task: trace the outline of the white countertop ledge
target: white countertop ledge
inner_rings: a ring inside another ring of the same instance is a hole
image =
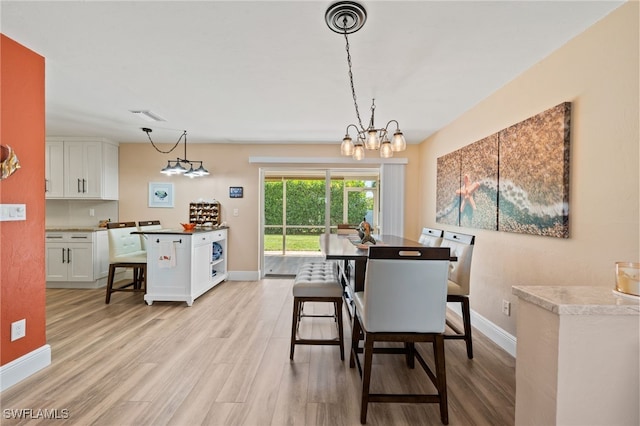
[[[512,293],[522,299],[559,315],[640,315],[640,298],[628,295],[618,295],[613,289],[600,287],[572,286],[512,286]]]

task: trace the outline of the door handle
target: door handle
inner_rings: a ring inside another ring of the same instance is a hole
[[[67,259],[68,263],[71,263],[71,251],[68,247],[67,249]]]
[[[49,192],[48,185],[48,179],[45,178],[45,193]]]
[[[78,178],[77,181],[77,192],[80,193],[82,192],[81,189],[80,185],[81,179]]]
[[[86,180],[84,179],[82,179],[82,185],[83,191],[81,192],[85,193],[87,192],[86,189]]]
[[[65,263],[65,250],[66,249],[62,248],[62,263]]]

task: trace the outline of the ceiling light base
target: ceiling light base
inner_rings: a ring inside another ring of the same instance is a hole
[[[329,6],[325,14],[325,20],[329,28],[333,31],[340,34],[350,34],[354,33],[364,26],[367,17],[367,13],[364,7],[359,3],[351,1],[339,1]]]

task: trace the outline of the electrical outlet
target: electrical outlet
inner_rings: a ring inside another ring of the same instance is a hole
[[[12,323],[11,326],[11,341],[14,341],[19,339],[25,337],[26,333],[26,319],[22,319],[20,320]]]
[[[91,208],[89,210],[89,215],[90,217],[94,217],[95,215],[95,209]]]
[[[238,208],[234,208],[233,211],[233,216],[239,216],[239,210]]]
[[[503,300],[502,305],[502,311],[504,315],[509,316],[510,316],[511,306],[511,302],[510,302],[507,300]]]

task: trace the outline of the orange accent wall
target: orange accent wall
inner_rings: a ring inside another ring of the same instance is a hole
[[[45,208],[44,185],[45,125],[45,63],[44,58],[0,33],[0,144],[12,146],[22,167],[8,178],[0,181],[0,203],[5,204],[26,204],[26,221],[10,221],[0,222],[0,365],[4,365],[41,347],[46,344],[45,315]],[[26,336],[11,343],[11,322],[26,318]]]

